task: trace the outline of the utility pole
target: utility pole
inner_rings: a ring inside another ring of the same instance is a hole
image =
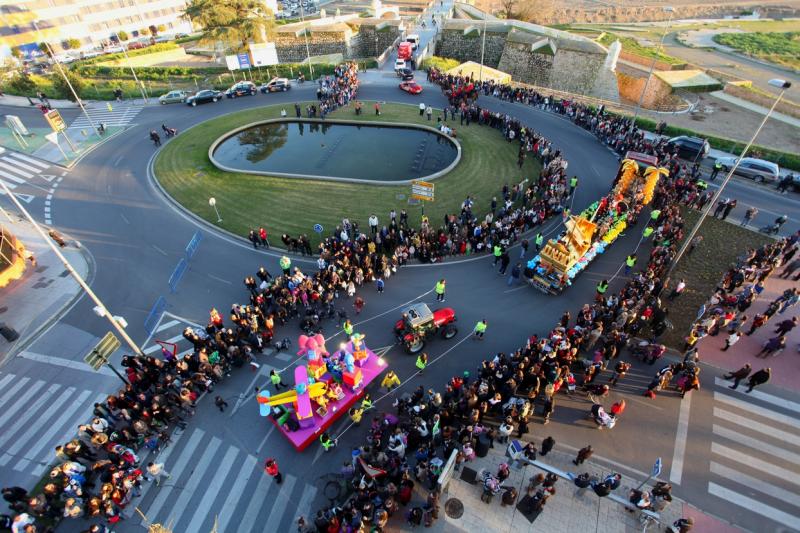
[[[132,73],[135,83],[138,87],[143,98],[145,104],[148,103],[146,94],[145,93],[143,85],[139,81],[135,71],[127,53],[127,44],[123,44],[121,40],[117,31],[114,31],[113,34],[116,38],[121,47],[126,61]],[[111,31],[108,24],[105,24],[107,31]]]

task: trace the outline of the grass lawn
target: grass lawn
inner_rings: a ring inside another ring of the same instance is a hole
[[[683,60],[665,53],[656,46],[645,46],[641,44],[634,38],[612,33],[604,33],[598,40],[599,43],[607,46],[611,45],[614,41],[619,40],[624,51],[643,57],[651,59],[655,58],[659,61],[672,65],[678,65],[687,63]]]
[[[779,65],[797,70],[800,69],[800,31],[788,32],[765,33],[761,32],[747,33],[726,33],[714,35],[713,39],[716,43],[731,47],[744,54],[768,61]]]
[[[155,176],[169,194],[188,209],[212,223],[216,222],[215,214],[208,204],[209,197],[214,196],[223,221],[220,226],[238,235],[246,236],[250,228],[263,226],[269,231],[272,244],[279,244],[279,236],[284,233],[292,235],[306,234],[315,242],[314,223],[323,224],[326,236],[346,217],[357,221],[365,229],[370,213],[376,213],[381,223],[388,222],[388,211],[406,208],[412,226],[419,226],[421,207],[408,205],[410,185],[384,186],[261,176],[223,172],[212,165],[207,156],[208,147],[215,139],[234,128],[258,120],[279,118],[282,106],[267,106],[231,114],[205,122],[181,134],[162,148],[155,162]],[[488,210],[492,196],[499,196],[504,182],[513,185],[524,178],[538,177],[540,166],[534,158],[528,158],[522,170],[516,167],[517,144],[505,141],[498,130],[474,124],[469,127],[456,127],[462,150],[461,162],[447,175],[435,180],[436,201],[425,205],[425,213],[437,228],[446,213],[458,213],[465,197],[470,194],[476,201],[475,212],[481,216]],[[331,119],[341,119],[432,124],[418,115],[418,109],[415,105],[382,104],[382,115],[376,118],[371,102],[364,102],[364,114],[357,118],[352,107],[343,108],[330,115]],[[375,154],[375,172],[379,174],[381,166],[391,164],[382,154]],[[286,105],[287,111],[293,114],[292,105]]]
[[[704,240],[691,255],[684,255],[673,273],[671,285],[673,288],[681,278],[685,279],[687,286],[683,294],[672,303],[668,303],[669,319],[675,327],[664,334],[661,341],[672,348],[681,349],[699,308],[711,295],[727,269],[735,264],[738,257],[744,254],[748,249],[759,247],[770,240],[768,236],[708,216],[697,234],[703,236]],[[683,209],[687,233],[699,218],[701,212],[691,209]]]

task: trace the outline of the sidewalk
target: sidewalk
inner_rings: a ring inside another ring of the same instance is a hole
[[[769,112],[769,109],[737,97],[731,95],[722,91],[710,92],[710,96],[720,99],[737,106],[757,113],[764,116]],[[795,127],[800,128],[800,119],[795,118],[779,112],[773,111],[771,118],[785,123]]]
[[[484,533],[499,532],[584,532],[593,531],[634,533],[643,531],[644,526],[634,514],[627,511],[624,506],[607,498],[598,498],[590,488],[579,496],[577,486],[562,478],[555,484],[556,494],[548,499],[543,511],[531,521],[518,507],[526,494],[528,479],[544,471],[529,465],[519,468],[511,466],[511,475],[504,485],[517,487],[519,495],[514,506],[502,506],[499,494],[488,504],[480,500],[483,489],[482,483],[471,484],[460,479],[466,468],[479,472],[485,468],[495,473],[499,464],[510,460],[504,453],[505,447],[496,444],[486,457],[465,463],[459,472],[455,472],[447,491],[440,499],[439,517],[427,531],[444,532],[478,531]],[[680,499],[674,498],[672,502],[661,514],[661,525],[650,524],[647,531],[663,531],[666,526],[683,516],[693,516],[697,530],[706,533],[738,533],[740,530],[690,507]],[[578,468],[571,462],[576,454],[560,451],[557,447],[545,457],[539,457],[539,461],[566,472],[588,472],[602,477],[615,470],[588,461]],[[627,500],[629,489],[638,487],[642,480],[622,476],[622,486],[613,493]],[[405,518],[394,516],[386,530],[393,532],[408,530]],[[411,503],[403,509],[402,513],[424,503],[425,495],[417,489]],[[460,508],[455,499],[464,507],[460,518],[451,518],[447,512],[448,508]]]
[[[30,100],[24,96],[4,95],[0,97],[0,106],[23,107],[34,107],[35,105],[40,103],[38,99],[32,96]],[[53,109],[79,108],[78,104],[68,100],[48,99]],[[83,105],[86,107],[90,107],[93,103],[89,100],[83,100]],[[35,104],[31,105],[31,100]]]
[[[750,336],[744,336],[732,347],[727,351],[722,351],[728,334],[723,330],[716,337],[708,336],[698,341],[698,350],[702,362],[710,364],[726,370],[737,370],[746,363],[750,363],[754,371],[768,366],[772,368],[771,384],[797,391],[797,376],[800,371],[800,358],[797,353],[800,342],[800,327],[794,328],[787,336],[786,348],[775,356],[764,359],[754,357],[766,341],[775,336],[775,328],[777,323],[795,316],[800,316],[800,308],[796,305],[783,313],[774,315],[770,321]],[[755,315],[764,311],[772,301],[786,290],[797,286],[797,282],[777,278],[784,268],[780,267],[768,278],[763,292],[745,313],[751,323]],[[742,328],[744,332],[749,331],[749,323]]]
[[[20,337],[11,344],[0,336],[0,365],[26,347],[33,338],[57,321],[61,315],[82,293],[79,285],[68,273],[56,255],[41,238],[31,224],[13,212],[8,213],[15,222],[9,223],[6,217],[0,214],[0,222],[9,229],[26,248],[34,254],[37,263],[35,267],[28,264],[23,277],[1,290],[0,321],[17,331]],[[64,235],[67,245],[62,252],[81,276],[86,280],[92,269],[88,253],[76,247],[75,242]]]

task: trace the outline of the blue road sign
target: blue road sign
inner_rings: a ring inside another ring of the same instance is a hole
[[[324,230],[323,226],[320,224],[315,224],[313,227],[314,232],[321,234]]]
[[[251,67],[249,55],[246,53],[242,53],[238,54],[238,61],[241,69],[250,69]]]
[[[655,462],[652,468],[652,477],[657,477],[661,474],[662,468],[662,461],[661,457],[658,457]]]

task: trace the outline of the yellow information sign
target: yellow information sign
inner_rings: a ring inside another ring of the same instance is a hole
[[[434,201],[435,192],[433,183],[415,180],[412,183],[411,199],[412,198],[424,201]]]
[[[51,127],[55,132],[60,132],[66,129],[66,125],[63,119],[60,114],[57,110],[50,110],[44,115]]]
[[[108,332],[92,351],[83,360],[92,367],[96,371],[106,364],[107,364],[109,359],[119,348],[121,344],[119,340],[112,332]]]

